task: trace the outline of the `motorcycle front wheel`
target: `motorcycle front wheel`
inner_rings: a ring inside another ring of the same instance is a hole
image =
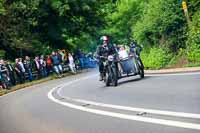
[[[110,86],[110,84],[109,73],[107,72],[106,71],[104,81],[106,84],[106,86]]]
[[[112,82],[113,86],[117,86],[118,84],[118,80],[117,71],[115,67],[112,67]]]

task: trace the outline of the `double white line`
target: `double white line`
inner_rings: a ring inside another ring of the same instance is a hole
[[[155,124],[171,126],[176,127],[192,129],[196,130],[200,130],[200,124],[177,121],[161,119],[146,117],[138,116],[134,115],[130,115],[119,113],[101,110],[95,109],[90,108],[77,105],[62,101],[57,99],[53,96],[53,92],[55,92],[59,94],[57,95],[61,95],[60,92],[62,88],[68,86],[77,82],[81,80],[84,80],[92,77],[97,75],[93,75],[93,76],[83,78],[72,81],[62,85],[63,86],[53,88],[48,94],[48,98],[54,102],[67,107],[83,111],[95,114],[107,116],[124,119],[137,121],[151,123]],[[104,107],[109,108],[117,109],[122,110],[140,112],[144,112],[153,114],[169,116],[180,117],[198,119],[200,119],[200,114],[187,113],[181,112],[164,111],[158,110],[146,109],[142,108],[138,108],[123,106],[107,104],[89,101],[77,99],[73,99],[68,97],[64,97],[65,99],[81,103],[87,104]]]

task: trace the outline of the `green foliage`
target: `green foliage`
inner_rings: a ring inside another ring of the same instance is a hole
[[[149,52],[145,51],[142,52],[141,55],[142,60],[144,64],[145,68],[150,69],[159,69],[165,67],[171,59],[172,58],[172,54],[167,53],[166,51],[160,48],[152,47],[154,48],[151,48]]]
[[[185,49],[179,48],[181,49],[179,49],[177,54],[173,53],[172,52],[172,57],[170,61],[169,62],[166,67],[182,67],[186,65],[188,63],[186,55],[188,55],[185,53],[187,53]]]
[[[4,0],[0,0],[0,15],[5,15],[5,11],[6,13],[3,3],[4,5]]]
[[[187,42],[188,56],[191,61],[196,61],[199,59],[199,41],[194,41],[199,39],[199,30],[197,33],[197,26],[190,30],[187,36],[187,26],[186,21],[182,7],[182,0],[146,0],[142,1],[138,0],[118,0],[113,8],[116,8],[110,12],[106,18],[107,24],[107,28],[102,32],[114,36],[115,42],[120,43],[128,43],[132,39],[136,40],[140,44],[144,44],[146,51],[142,54],[146,67],[153,68],[161,68],[167,65],[174,64],[182,59],[186,54],[181,56],[179,50],[185,51],[187,38],[191,45],[190,46]],[[199,11],[200,2],[193,0],[187,1],[190,16],[191,15],[195,15],[197,11]],[[192,21],[197,21],[200,17],[196,15]],[[158,49],[158,54],[156,57],[156,52]],[[199,21],[195,23],[199,24]],[[172,54],[167,55],[171,52]]]
[[[189,61],[194,62],[199,62],[200,64],[200,10],[198,10],[194,15],[192,19],[192,20],[191,24],[189,28],[190,28],[188,33],[187,48],[187,54]]]
[[[105,11],[102,7],[110,2],[109,1],[101,0],[83,0],[85,1],[77,0],[64,0],[51,0],[47,1],[39,0],[33,0],[29,1],[25,0],[9,1],[0,0],[0,44],[1,42],[0,48],[4,49],[7,51],[13,51],[11,57],[21,56],[21,53],[32,55],[46,53],[46,50],[43,49],[48,46],[53,49],[59,49],[66,48],[70,50],[74,50],[77,48],[82,48],[86,51],[88,51],[95,48],[95,41],[99,33],[100,28],[104,25],[104,17]],[[6,11],[5,16],[1,15],[5,9]]]
[[[0,58],[4,58],[6,52],[4,50],[0,50]]]
[[[115,42],[122,43],[126,43],[131,40],[131,35],[132,31],[131,26],[137,22],[136,19],[137,21],[140,17],[141,10],[140,7],[142,2],[139,0],[125,0],[127,1],[122,0],[118,0],[116,4],[116,8],[114,12],[108,13],[106,20],[107,20],[108,24],[108,28],[107,28],[102,32],[113,36]]]
[[[167,48],[171,49],[172,51],[177,52],[178,48],[183,47],[184,47],[184,43],[183,42],[185,38],[184,34],[185,34],[184,28],[183,27],[185,26],[183,12],[180,5],[179,4],[176,0],[164,0],[166,1],[160,0],[149,0],[148,4],[145,6],[143,10],[143,14],[140,20],[138,20],[136,24],[131,27],[136,30],[132,33],[134,38],[139,42],[140,42],[146,45],[150,45],[154,44],[160,47]]]

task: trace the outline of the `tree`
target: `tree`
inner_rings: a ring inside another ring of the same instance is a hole
[[[132,25],[134,25],[140,17],[141,9],[141,4],[145,2],[146,1],[132,0],[125,0],[127,1],[122,0],[118,0],[116,3],[112,3],[116,6],[113,6],[112,7],[111,13],[108,13],[107,21],[108,27],[103,32],[108,34],[112,36],[118,43],[127,43],[132,37],[132,31],[133,33]],[[112,8],[114,7],[114,9]]]
[[[133,37],[137,39],[138,41],[143,43],[147,45],[155,45],[169,49],[174,52],[177,52],[179,48],[184,47],[185,47],[186,33],[185,29],[186,25],[184,21],[184,17],[182,12],[181,5],[175,0],[164,0],[166,1],[158,0],[150,0],[147,6],[144,10],[144,14],[140,20],[135,24],[137,25],[133,25],[133,28],[135,28],[135,32],[133,32]]]

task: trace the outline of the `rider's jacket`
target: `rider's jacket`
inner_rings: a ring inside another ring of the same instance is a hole
[[[102,59],[99,57],[108,57],[110,55],[115,54],[116,51],[114,46],[109,44],[107,45],[102,45],[98,46],[96,52],[97,58]]]

